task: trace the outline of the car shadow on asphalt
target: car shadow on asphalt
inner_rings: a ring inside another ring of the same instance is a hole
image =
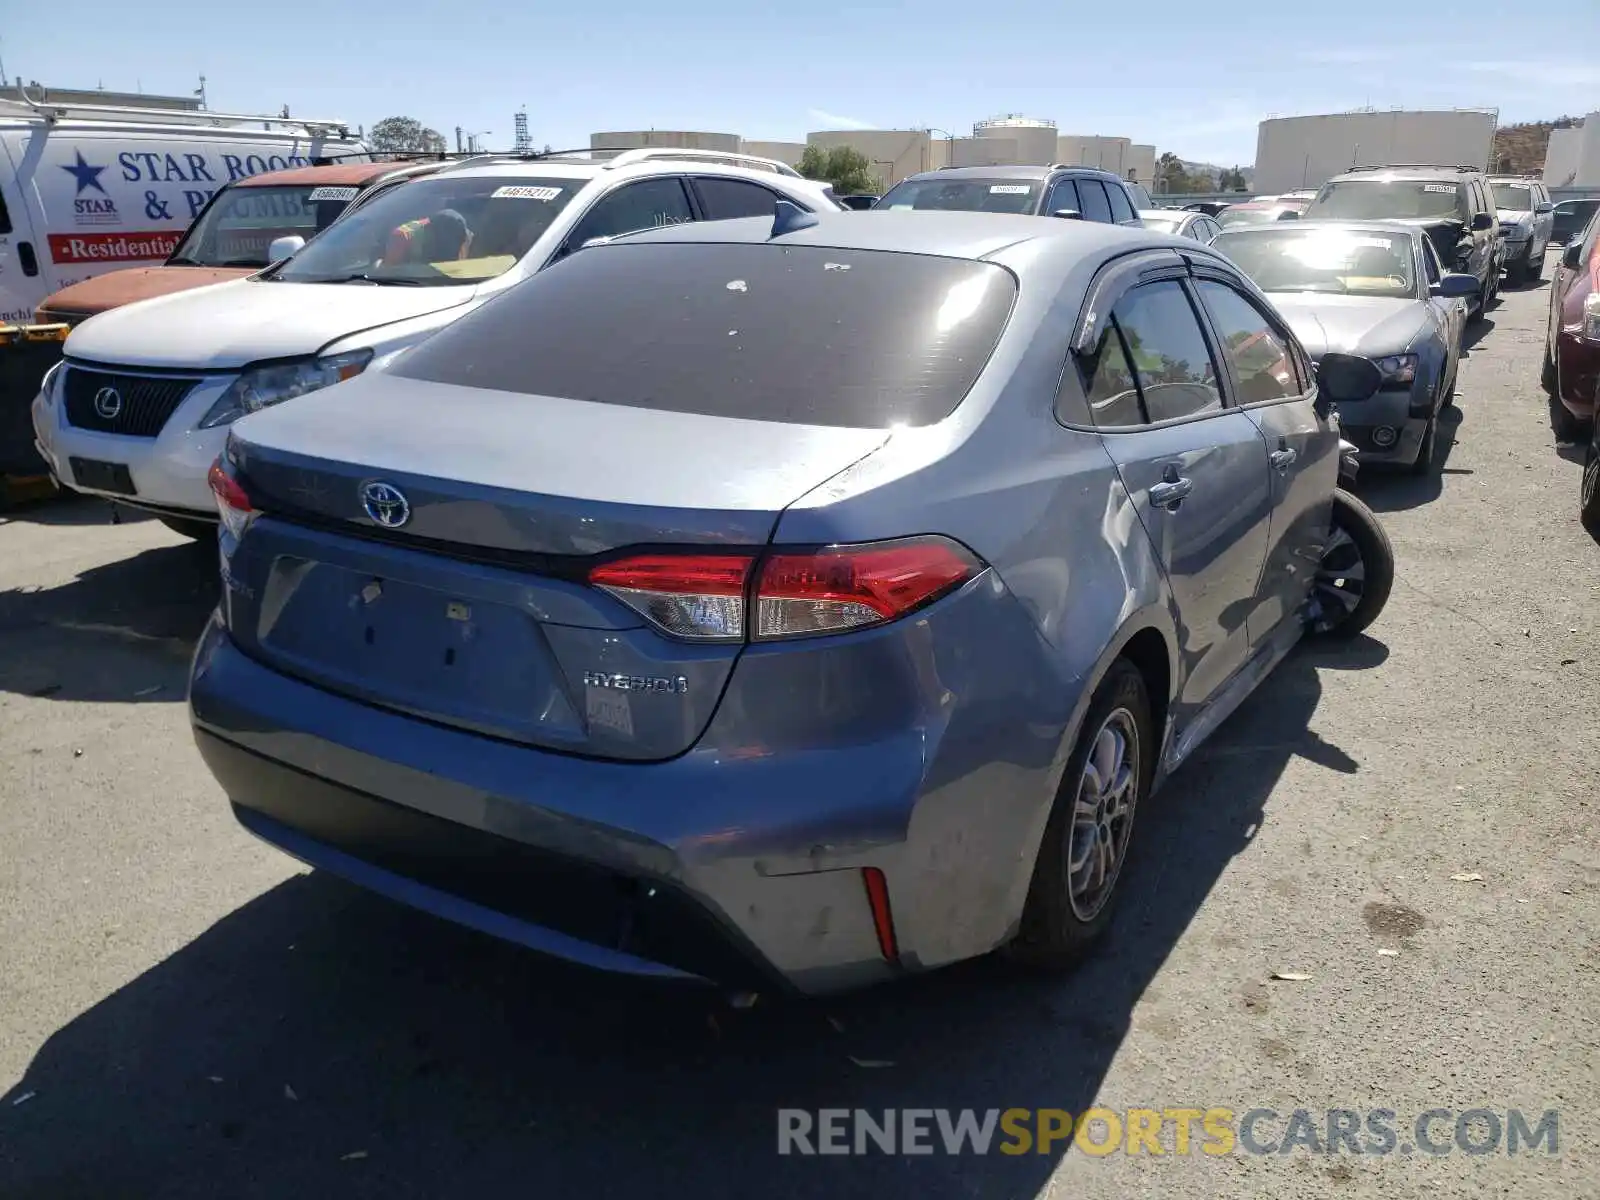
[[[1493,317],[1488,315],[1482,315],[1469,321],[1463,336],[1463,352],[1469,355],[1496,327],[1496,323]]]
[[[0,590],[0,692],[75,701],[173,701],[186,695],[187,664],[192,648],[217,601],[219,589],[216,547],[187,542],[153,549],[85,571],[68,582],[50,588]]]
[[[1465,415],[1458,405],[1439,412],[1432,463],[1428,471],[1422,475],[1412,474],[1409,468],[1359,462],[1354,490],[1367,505],[1378,513],[1401,511],[1418,507],[1437,499],[1443,493],[1445,476],[1471,473],[1463,469],[1452,468],[1448,465]]]
[[[1146,807],[1121,906],[1104,947],[1068,976],[1039,977],[992,958],[829,1001],[761,1000],[737,1010],[706,989],[641,984],[573,969],[404,909],[320,874],[299,875],[252,900],[52,1034],[0,1103],[0,1193],[13,1200],[159,1195],[166,1200],[222,1196],[487,1197],[530,1185],[542,1196],[1033,1196],[1042,1190],[1069,1144],[1020,1155],[779,1157],[778,1109],[941,1109],[1090,1108],[1134,1023],[1149,1054],[1193,1016],[1148,989],[1221,875],[1272,818],[1266,801],[1296,755],[1345,774],[1361,765],[1310,729],[1328,671],[1370,669],[1388,652],[1365,636],[1347,645],[1308,644],[1292,655]],[[1258,1020],[1271,1002],[1265,982],[1239,951],[1249,932],[1207,948],[1233,1020]],[[1159,1106],[1195,1103],[1178,1094],[1120,1098]],[[1274,1065],[1257,1063],[1262,1094],[1279,1083]]]
[[[0,524],[13,523],[63,527],[137,523],[156,519],[153,514],[95,497],[64,491],[51,496],[21,503],[0,512]]]

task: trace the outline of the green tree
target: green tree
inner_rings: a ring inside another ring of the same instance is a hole
[[[438,132],[423,125],[413,117],[391,116],[380,121],[374,125],[368,140],[372,150],[387,153],[442,153],[448,148],[445,138]]]
[[[1239,166],[1220,172],[1217,191],[1248,191],[1248,184]]]
[[[837,195],[875,194],[881,191],[882,185],[869,160],[860,151],[848,146],[822,147],[808,144],[803,153],[797,169],[806,178],[831,184]]]

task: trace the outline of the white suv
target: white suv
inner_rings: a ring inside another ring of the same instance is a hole
[[[228,425],[239,416],[384,366],[425,337],[548,265],[588,244],[653,226],[771,214],[780,199],[810,211],[840,208],[829,189],[774,161],[744,155],[650,148],[598,159],[579,154],[477,158],[390,190],[356,206],[290,257],[249,278],[136,303],[91,318],[70,334],[63,362],[47,374],[32,410],[37,442],[60,482],[70,487],[154,511],[178,531],[198,537],[216,520],[206,473],[224,447]]]

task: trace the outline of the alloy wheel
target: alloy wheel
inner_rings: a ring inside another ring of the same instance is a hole
[[[1313,631],[1321,633],[1331,630],[1352,613],[1359,604],[1365,591],[1366,567],[1357,543],[1343,527],[1336,525],[1332,531],[1317,571],[1313,586],[1313,594],[1318,602],[1317,615],[1312,625]]]
[[[1128,848],[1140,785],[1141,755],[1137,722],[1127,709],[1118,707],[1107,716],[1093,739],[1081,774],[1068,831],[1067,864],[1069,899],[1074,915],[1082,922],[1092,921],[1110,898]]]
[[[1600,424],[1597,425],[1587,451],[1581,485],[1581,511],[1588,513],[1595,510],[1597,506],[1597,493],[1600,493]]]

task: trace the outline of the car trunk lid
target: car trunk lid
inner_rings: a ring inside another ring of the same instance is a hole
[[[709,721],[743,642],[687,642],[664,635],[617,598],[585,582],[589,568],[630,547],[753,548],[765,544],[785,506],[883,444],[886,431],[814,427],[647,410],[422,382],[378,373],[240,421],[229,448],[234,469],[261,515],[238,542],[225,568],[229,630],[248,653],[326,688],[433,720],[551,749],[638,761],[668,758],[689,749]]]

